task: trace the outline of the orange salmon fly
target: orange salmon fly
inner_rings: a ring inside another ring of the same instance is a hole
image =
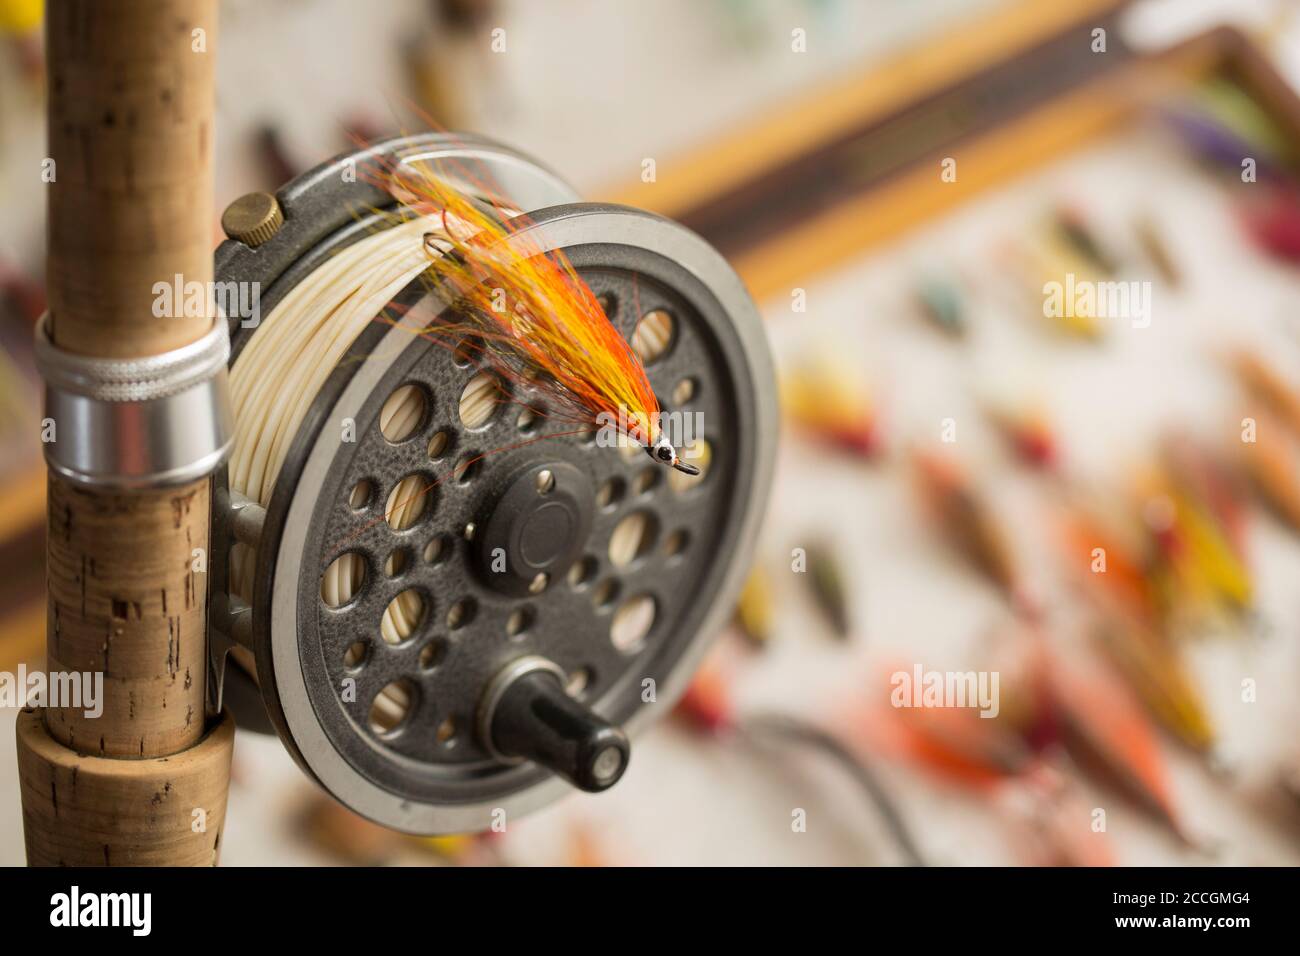
[[[427,166],[381,160],[380,172],[367,171],[369,179],[389,192],[403,206],[403,218],[411,212],[427,218],[431,226],[423,238],[430,262],[424,276],[465,321],[440,321],[420,330],[427,339],[452,347],[511,382],[534,387],[547,396],[548,415],[563,421],[611,428],[646,451],[657,462],[695,476],[700,470],[682,460],[663,431],[658,401],[637,352],[616,328],[598,300],[561,250],[544,251],[528,234],[517,231],[518,224],[529,222],[479,183],[473,183],[479,195],[470,197]]]

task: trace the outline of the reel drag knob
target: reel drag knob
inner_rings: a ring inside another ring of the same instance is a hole
[[[563,671],[545,658],[527,657],[512,663],[495,678],[486,693],[480,717],[480,733],[484,746],[500,759],[512,762],[528,760],[541,764],[586,792],[600,792],[616,784],[623,774],[630,758],[630,744],[623,730],[605,720],[565,692]]]

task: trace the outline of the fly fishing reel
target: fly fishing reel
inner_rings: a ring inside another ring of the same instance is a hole
[[[669,711],[733,604],[765,505],[773,464],[777,412],[770,355],[757,312],[736,274],[704,240],[670,221],[630,208],[582,202],[557,177],[516,152],[484,141],[433,134],[392,140],[316,167],[270,197],[246,197],[237,213],[253,214],[217,252],[217,281],[259,289],[263,317],[339,253],[385,227],[393,198],[354,174],[367,161],[437,162],[440,169],[466,171],[465,189],[490,179],[521,213],[510,228],[534,249],[563,252],[626,339],[636,344],[661,407],[687,431],[677,448],[700,474],[662,467],[637,446],[610,447],[598,429],[580,431],[546,416],[545,397],[520,381],[484,412],[467,417],[464,400],[479,373],[470,351],[443,347],[418,334],[448,308],[426,283],[412,282],[392,296],[394,321],[369,323],[346,349],[293,436],[265,508],[231,491],[224,473],[218,482],[210,705],[230,707],[240,725],[275,731],[302,767],[348,807],[382,824],[414,833],[468,832],[543,805],[572,786],[597,791],[616,783],[629,762],[628,734]],[[244,601],[230,597],[224,555],[238,541],[254,550],[253,591]],[[360,585],[334,607],[321,582],[344,555],[355,564]],[[417,515],[397,527],[389,518],[395,488],[415,477],[422,489]],[[386,402],[400,389],[418,405],[396,435],[380,426]],[[232,369],[259,330],[231,315]],[[380,625],[397,601],[411,626],[396,640]],[[230,648],[255,662],[255,674],[224,663]]]

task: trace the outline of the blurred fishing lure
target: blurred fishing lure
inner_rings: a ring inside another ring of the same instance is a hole
[[[1116,257],[1109,252],[1096,234],[1082,211],[1073,206],[1061,205],[1053,210],[1050,221],[1052,234],[1061,242],[1107,277],[1113,275],[1119,267]]]
[[[1033,619],[1041,609],[1024,582],[1011,542],[1004,528],[957,462],[939,454],[918,449],[912,453],[913,474],[923,502],[947,540],[1009,599],[1017,611]]]
[[[774,610],[772,595],[772,583],[765,569],[757,564],[751,571],[737,601],[734,617],[736,625],[745,638],[756,647],[765,647],[772,637]]]
[[[1243,350],[1232,356],[1232,367],[1239,381],[1251,397],[1262,402],[1296,435],[1300,437],[1300,396],[1280,371],[1258,354]]]
[[[1289,440],[1281,422],[1257,411],[1258,431],[1255,442],[1241,442],[1240,459],[1244,470],[1256,491],[1280,518],[1287,522],[1293,530],[1300,531],[1300,458],[1295,443]]]
[[[1080,821],[1090,819],[1091,809],[1079,784],[1055,766],[1040,762],[1016,779],[1014,786],[1005,787],[995,796],[994,805],[1011,816],[1010,836],[1026,866],[1062,866],[1107,867],[1117,865],[1114,850],[1106,832],[1090,826],[1081,826]]]
[[[1158,476],[1143,500],[1143,518],[1149,529],[1159,561],[1151,570],[1155,580],[1166,589],[1163,600],[1166,617],[1172,621],[1184,620],[1190,622],[1211,620],[1221,611],[1239,615],[1249,609],[1252,598],[1252,584],[1247,567],[1212,512],[1185,489],[1165,476]]]
[[[1145,623],[1157,623],[1162,613],[1159,595],[1151,578],[1152,548],[1139,523],[1127,514],[1100,514],[1078,501],[1067,499],[1062,503],[1056,518],[1057,536],[1067,568],[1082,584],[1081,593],[1091,601],[1098,602],[1109,610],[1121,611]]]
[[[876,414],[862,381],[862,375],[846,368],[837,362],[822,358],[802,362],[783,378],[781,393],[783,407],[795,425],[811,437],[826,446],[863,458],[871,458],[879,452],[881,444]]]
[[[963,293],[957,282],[945,275],[927,274],[917,278],[913,288],[914,297],[923,315],[938,329],[955,338],[962,338],[968,332],[967,312],[963,299]]]
[[[1190,749],[1219,763],[1212,751],[1216,743],[1216,733],[1201,695],[1176,648],[1160,634],[1115,616],[1098,620],[1092,631],[1093,638],[1159,724]]]
[[[1185,845],[1196,847],[1180,821],[1173,795],[1173,784],[1153,728],[1139,702],[1118,677],[1096,662],[1076,653],[1064,658],[1056,657],[1048,671],[1052,700],[1065,747],[1079,766],[1099,774],[1140,808],[1165,825]]]
[[[987,415],[1004,438],[1009,448],[1020,461],[1033,468],[1050,469],[1057,463],[1058,445],[1049,420],[1041,409],[1018,407],[1005,402],[987,401],[984,406]]]
[[[851,627],[849,604],[843,576],[833,548],[827,541],[813,542],[806,548],[807,562],[806,578],[812,596],[820,612],[831,626],[836,637],[842,640],[849,638]]]
[[[1100,275],[1090,261],[1078,253],[1050,224],[1026,236],[1005,239],[995,251],[997,265],[1018,283],[1020,307],[1034,303],[1034,312],[1059,331],[1084,340],[1097,341],[1104,335],[1104,327],[1094,308],[1075,308],[1073,293],[1066,292],[1066,287],[1079,288],[1102,281]],[[1061,287],[1064,295],[1060,309],[1043,308],[1042,291],[1049,282]]]

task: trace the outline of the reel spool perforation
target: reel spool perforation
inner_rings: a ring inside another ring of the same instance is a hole
[[[666,492],[631,502],[631,489],[648,463],[639,449],[630,458],[613,449],[584,445],[569,437],[559,437],[527,449],[509,450],[481,459],[469,484],[454,478],[437,486],[446,491],[419,519],[437,533],[454,533],[468,524],[485,525],[484,505],[527,455],[537,452],[575,461],[602,481],[617,477],[624,487],[619,500],[610,510],[597,512],[582,551],[597,556],[604,579],[618,583],[618,598],[601,607],[584,600],[552,615],[545,592],[538,596],[537,622],[543,630],[555,616],[578,633],[595,635],[589,648],[570,648],[562,641],[546,645],[547,656],[568,672],[586,668],[595,675],[586,692],[597,699],[628,669],[654,654],[658,637],[672,627],[663,610],[671,606],[667,596],[690,576],[683,560],[669,568],[656,560],[652,550],[625,567],[617,567],[607,558],[612,533],[631,510],[645,511],[660,528],[669,522],[662,509],[673,506],[676,520],[683,520],[683,508]],[[498,596],[478,575],[464,574],[440,583],[449,600],[462,593],[473,595],[481,607],[475,621],[460,635],[441,672],[445,681],[459,663],[470,685],[489,676],[504,660],[495,650],[506,643],[506,624],[518,601]],[[397,732],[382,736],[382,744],[418,760],[468,762],[489,757],[471,740],[452,755],[430,740],[428,723],[445,712],[461,715],[472,708],[474,700],[443,687],[423,696],[438,698],[437,709],[420,704]],[[458,394],[479,370],[455,361],[452,352],[428,347],[393,385],[419,383],[435,393],[440,390]],[[478,453],[480,447],[510,443],[511,415],[502,414],[503,402],[488,421],[475,427],[437,416],[430,426],[453,433],[459,461]],[[653,598],[657,618],[636,653],[626,654],[613,647],[608,633],[622,603],[643,594]],[[373,408],[368,414],[359,453],[375,448],[403,462],[384,486],[391,492],[402,476],[397,474],[414,461],[418,442],[407,442],[395,450],[382,442]],[[693,339],[679,331],[657,362],[671,380],[680,367],[700,376],[700,363],[685,354]],[[415,651],[400,658],[381,649],[387,666],[366,690],[403,677],[419,681],[419,675],[401,672],[398,661],[411,665]],[[684,306],[642,285],[642,315],[656,308],[682,314]],[[373,618],[397,588],[380,584],[365,612]],[[674,576],[670,587],[652,587],[636,579],[661,568]],[[706,508],[690,509],[690,520],[706,531],[711,520]],[[475,545],[462,539],[455,545],[473,561]],[[537,625],[525,648],[540,651]],[[632,314],[621,325],[632,330],[640,316]],[[331,641],[335,650],[347,643],[344,635]],[[399,537],[412,532],[376,529]],[[358,706],[349,711],[354,722],[358,722]],[[631,296],[625,287],[619,294],[626,300]],[[568,570],[557,568],[556,578]]]

